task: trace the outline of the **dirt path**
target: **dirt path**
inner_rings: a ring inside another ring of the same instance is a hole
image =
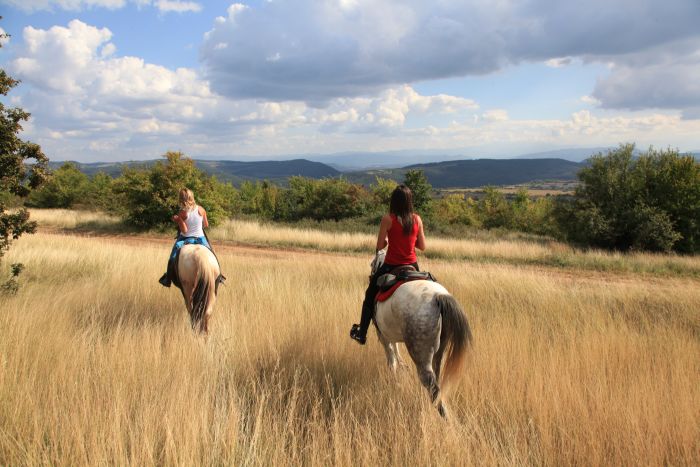
[[[687,281],[696,283],[700,281],[690,277],[663,277],[625,272],[596,271],[583,269],[568,269],[552,266],[532,265],[502,262],[476,262],[436,259],[425,260],[431,264],[447,264],[468,263],[476,267],[499,268],[510,268],[519,270],[525,273],[536,274],[570,282],[608,282],[620,283],[645,282],[651,284],[668,284],[672,282]],[[288,258],[291,253],[296,256],[319,257],[362,257],[369,258],[369,255],[353,252],[338,252],[291,247],[284,247],[268,245],[260,245],[224,240],[215,240],[214,245],[216,253],[248,257],[280,259]],[[173,238],[166,236],[159,236],[151,234],[118,234],[109,232],[90,232],[40,227],[39,232],[52,235],[71,236],[90,238],[96,238],[114,243],[133,246],[146,244],[155,245],[163,245],[165,251],[173,244]]]
[[[268,245],[260,245],[218,239],[212,242],[216,253],[226,253],[244,256],[252,256],[259,257],[263,255],[267,257],[278,258],[292,253],[301,255],[314,256],[355,257],[362,254],[349,252],[337,252],[290,247],[283,247]],[[90,232],[52,228],[48,227],[39,227],[38,232],[51,235],[71,236],[89,238],[97,238],[113,243],[129,245],[141,245],[145,244],[158,245],[167,245],[168,250],[172,245],[175,238],[167,236],[158,236],[151,234],[121,234],[101,232]]]

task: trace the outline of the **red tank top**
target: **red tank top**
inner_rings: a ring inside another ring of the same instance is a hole
[[[411,264],[417,262],[417,257],[415,251],[415,245],[419,230],[417,218],[414,214],[413,221],[414,219],[412,231],[407,235],[404,234],[403,227],[394,214],[391,214],[392,224],[388,232],[388,250],[385,259],[385,264],[394,265],[402,265]]]

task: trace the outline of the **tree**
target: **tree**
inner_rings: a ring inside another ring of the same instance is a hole
[[[404,184],[411,189],[413,196],[413,201],[414,209],[423,216],[427,217],[431,214],[432,208],[432,197],[431,199],[432,188],[425,175],[422,170],[408,170],[405,175]]]
[[[452,225],[464,225],[478,227],[481,225],[476,214],[476,206],[474,202],[471,198],[465,199],[463,195],[457,194],[449,194],[435,202],[434,207],[435,221],[442,222]]]
[[[44,185],[30,194],[27,201],[27,205],[35,207],[48,208],[68,208],[72,207],[76,204],[84,204],[86,199],[90,184],[89,178],[83,173],[78,168],[75,164],[67,162],[53,172]]]
[[[8,108],[0,101],[0,191],[3,195],[0,199],[4,199],[8,195],[26,196],[34,189],[40,186],[46,178],[48,158],[44,154],[39,145],[19,139],[18,135],[22,128],[22,122],[27,121],[31,115],[18,107]],[[11,242],[26,233],[33,233],[36,229],[36,223],[29,221],[29,213],[25,208],[14,212],[6,212],[6,205],[0,201],[0,259],[9,248]],[[4,69],[0,68],[0,95],[5,96],[20,82],[8,76]],[[13,265],[13,278],[9,284],[17,277],[22,269],[21,265]],[[6,38],[7,34],[0,34],[0,38]]]
[[[394,190],[398,185],[394,180],[382,178],[377,176],[375,179],[376,183],[370,186],[370,188],[374,201],[376,207],[382,214],[386,212],[389,206],[392,194]]]
[[[226,209],[234,204],[225,198],[234,190],[223,185],[214,177],[208,177],[194,165],[193,161],[179,152],[167,152],[165,156],[166,162],[159,161],[149,169],[140,169],[126,168],[121,176],[114,181],[113,190],[119,199],[118,204],[127,221],[137,227],[146,228],[168,225],[171,217],[178,209],[178,193],[181,188],[188,188],[192,190],[198,203],[202,205],[207,211],[210,224],[215,225],[231,213]]]
[[[484,197],[478,202],[478,211],[481,218],[483,227],[488,229],[497,228],[503,228],[507,229],[513,227],[511,207],[503,194],[493,187],[486,187],[484,191]]]
[[[306,218],[317,220],[338,220],[360,216],[367,212],[367,208],[370,203],[370,196],[362,186],[348,182],[343,178],[330,178],[319,180],[296,176],[289,179],[289,188],[279,196],[275,218],[290,221]]]
[[[622,250],[674,251],[689,253],[700,251],[700,165],[692,156],[682,156],[675,150],[660,151],[652,149],[635,159],[633,144],[626,144],[605,154],[597,154],[590,159],[588,166],[579,172],[578,177],[581,182],[575,193],[573,202],[559,209],[560,224],[570,240],[601,247]]]

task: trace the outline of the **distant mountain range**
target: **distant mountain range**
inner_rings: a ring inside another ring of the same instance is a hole
[[[512,159],[467,159],[440,161],[429,161],[430,157],[444,157],[440,156],[421,156],[421,163],[390,167],[378,165],[366,167],[361,170],[347,171],[347,163],[344,172],[326,163],[304,159],[265,161],[229,161],[195,160],[197,167],[209,174],[239,186],[242,181],[267,180],[285,186],[291,176],[300,176],[317,179],[342,176],[350,181],[367,185],[375,183],[376,177],[392,179],[398,182],[403,180],[406,172],[411,169],[423,170],[431,184],[436,188],[471,188],[489,185],[513,185],[540,181],[564,181],[575,180],[577,172],[584,166],[583,160],[596,153],[605,152],[606,148],[589,148],[536,153]],[[112,163],[75,163],[81,171],[91,176],[98,172],[104,172],[113,177],[119,176],[125,167],[149,167],[156,160]],[[371,161],[370,157],[377,157],[377,153],[355,153],[356,161]],[[336,162],[346,161],[352,153],[332,156]],[[65,162],[54,162],[49,165],[55,169]],[[700,160],[700,152],[693,152],[696,159]],[[548,156],[566,155],[570,158]]]
[[[267,161],[251,162],[229,161],[195,161],[198,168],[224,181],[228,181],[237,185],[246,180],[268,180],[277,184],[285,185],[290,177],[297,175],[316,179],[342,176],[350,181],[367,185],[375,183],[377,177],[392,179],[398,182],[402,181],[407,171],[413,169],[423,170],[430,183],[436,188],[468,188],[489,185],[508,185],[525,183],[535,181],[560,180],[571,180],[576,178],[576,174],[583,164],[559,159],[487,159],[447,161],[412,165],[401,168],[373,169],[343,173],[325,164],[301,159],[286,161]],[[146,167],[153,165],[156,161],[116,163],[75,163],[81,171],[91,176],[100,171],[112,176],[118,176],[126,166],[135,167]],[[52,162],[51,166],[56,169],[62,162]]]
[[[410,170],[422,170],[431,184],[436,188],[471,188],[489,185],[510,185],[521,184],[536,181],[544,181],[557,180],[561,181],[574,180],[578,171],[582,168],[584,164],[560,159],[479,159],[475,160],[461,160],[422,164],[417,164],[397,169],[379,169],[355,172],[344,174],[348,179],[357,183],[367,184],[374,183],[376,177],[388,178],[398,181],[403,180],[406,172]]]
[[[343,172],[354,172],[365,170],[393,168],[447,161],[462,160],[476,160],[488,158],[482,156],[476,157],[467,156],[458,150],[443,151],[429,150],[422,151],[399,151],[377,152],[350,152],[322,155],[303,155],[305,159],[321,162],[331,166]],[[509,157],[508,159],[562,159],[577,162],[583,161],[595,154],[612,149],[607,147],[597,147],[593,148],[573,148],[526,154],[514,157]],[[487,157],[491,159],[507,159],[505,158]]]
[[[237,185],[244,181],[267,180],[279,184],[285,184],[289,178],[296,175],[317,179],[327,177],[335,177],[341,175],[339,171],[325,164],[301,159],[280,161],[258,161],[252,162],[195,160],[195,165],[209,175],[216,175],[219,180],[230,182]],[[91,176],[99,172],[103,172],[113,177],[119,176],[125,167],[138,167],[147,168],[158,162],[154,160],[149,161],[134,161],[114,163],[84,163],[72,162],[84,173]],[[54,170],[66,162],[51,161],[49,166]]]

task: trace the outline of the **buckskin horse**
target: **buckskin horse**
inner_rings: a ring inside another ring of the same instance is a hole
[[[395,374],[398,363],[403,363],[399,355],[397,343],[403,342],[416,367],[421,383],[428,391],[441,416],[447,418],[447,410],[441,395],[441,386],[445,390],[449,381],[462,371],[466,352],[472,340],[472,336],[466,316],[458,303],[442,285],[430,280],[411,280],[400,285],[387,300],[376,303],[375,322],[380,342],[384,345],[389,367]],[[444,368],[441,373],[442,358],[446,355]]]
[[[208,324],[213,309],[220,280],[220,268],[215,255],[205,246],[194,244],[186,244],[180,249],[177,270],[180,287],[190,317],[193,330],[208,334]]]

